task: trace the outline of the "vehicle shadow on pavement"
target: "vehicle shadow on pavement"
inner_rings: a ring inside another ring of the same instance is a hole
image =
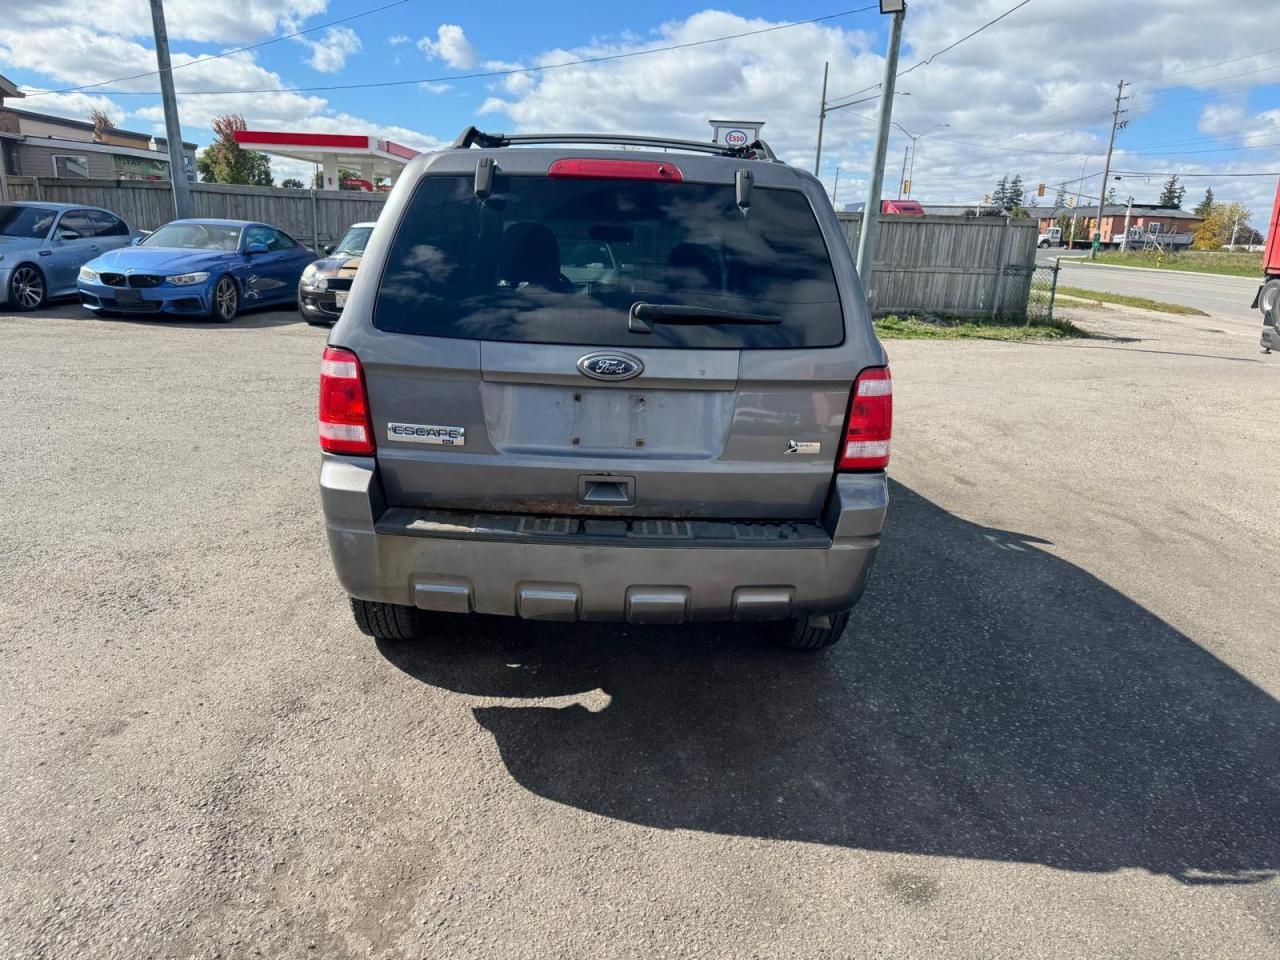
[[[244,310],[228,325],[209,318],[174,315],[136,315],[122,314],[100,315],[81,306],[78,301],[55,301],[36,311],[10,316],[41,319],[91,321],[98,323],[208,330],[258,329],[301,324],[305,322],[296,309],[275,307],[250,307]]]
[[[1030,862],[1085,872],[1140,868],[1191,883],[1244,883],[1275,877],[1280,859],[1280,703],[1176,630],[1092,575],[1038,548],[1035,538],[969,523],[895,483],[889,525],[869,589],[844,642],[822,655],[793,654],[772,647],[766,630],[727,626],[667,628],[541,624],[482,618],[447,621],[447,641],[381,645],[392,664],[429,685],[490,698],[540,698],[584,694],[580,703],[487,705],[474,710],[516,782],[535,794],[582,810],[642,825],[900,852]]]

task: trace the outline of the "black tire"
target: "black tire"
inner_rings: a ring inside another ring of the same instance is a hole
[[[425,634],[422,613],[414,607],[350,598],[351,607],[357,626],[364,634],[378,639],[395,640],[409,640],[422,638]]]
[[[36,310],[44,306],[47,301],[47,283],[41,270],[33,264],[21,263],[14,268],[10,276],[8,293],[8,302],[13,309],[24,312]]]
[[[234,279],[229,275],[222,275],[215,284],[210,309],[211,319],[223,323],[231,323],[235,318],[238,312],[239,291]]]
[[[1280,279],[1273,279],[1264,285],[1259,295],[1258,304],[1263,317],[1264,325],[1270,325],[1280,329]]]
[[[1042,242],[1037,245],[1041,249],[1048,249],[1050,245],[1048,242]]]
[[[779,639],[782,645],[791,649],[813,651],[829,647],[841,639],[848,624],[850,611],[844,611],[825,616],[800,618],[786,623]]]

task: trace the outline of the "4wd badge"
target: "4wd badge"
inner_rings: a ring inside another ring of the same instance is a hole
[[[456,426],[425,425],[388,422],[387,427],[387,438],[393,440],[440,445],[465,446],[465,428]]]

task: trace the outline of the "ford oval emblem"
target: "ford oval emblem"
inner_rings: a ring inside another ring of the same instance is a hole
[[[609,381],[619,381],[631,379],[643,372],[643,363],[637,358],[623,353],[593,353],[582,357],[578,362],[577,366],[580,372],[595,379]]]

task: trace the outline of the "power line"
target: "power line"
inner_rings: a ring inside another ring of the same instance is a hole
[[[896,74],[894,78],[899,78],[921,67],[932,63],[934,59],[946,53],[982,32],[1028,4],[1032,0],[1022,0],[1018,4],[945,47]],[[833,101],[850,99],[875,88],[880,84],[873,84],[860,90],[850,94],[834,98]]]
[[[393,0],[393,2],[342,18],[318,24],[292,33],[274,37],[270,39],[218,54],[201,57],[189,62],[172,66],[171,71],[176,70],[219,59],[263,47],[325,28],[345,23],[410,2],[410,0]],[[82,85],[55,90],[41,91],[25,94],[26,99],[56,94],[63,94],[101,87],[110,84],[159,75],[160,71],[145,72]],[[106,93],[115,93],[115,91],[102,91]]]
[[[179,91],[180,96],[221,96],[243,94],[298,93],[359,89],[366,89],[440,83],[528,74],[554,69],[622,60],[659,53],[702,46],[804,26],[844,17],[878,8],[878,3],[822,16],[724,36],[622,53],[576,59],[560,63],[423,78],[321,86],[185,91]],[[155,96],[155,91],[139,92],[106,90],[102,92],[117,96]]]
[[[1280,171],[1245,172],[1187,173],[1178,171],[1170,172],[1138,171],[1112,170],[1112,175],[1162,177],[1177,176],[1182,179],[1191,178],[1206,178],[1229,179],[1241,177],[1266,177],[1275,178],[1280,177]]]

